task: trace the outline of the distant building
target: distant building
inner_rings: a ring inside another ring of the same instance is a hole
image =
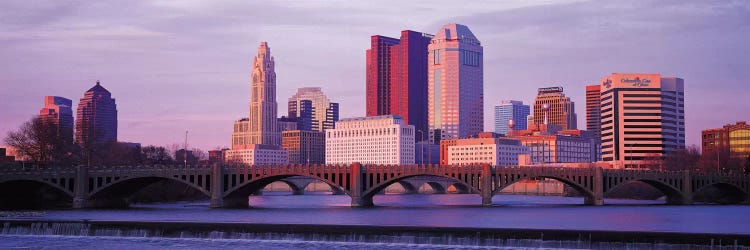
[[[241,149],[234,149],[225,151],[225,162],[233,164],[257,165],[266,164],[288,164],[288,156],[286,150],[280,150],[275,146],[259,144],[253,144]]]
[[[349,164],[355,162],[366,164],[415,164],[415,131],[413,125],[407,125],[403,119],[397,116],[386,115],[388,116],[379,116],[343,119],[336,123],[336,129],[326,130],[325,147],[325,158],[326,164]]]
[[[525,146],[529,148],[529,164],[533,165],[557,163],[590,163],[599,161],[601,157],[599,140],[592,132],[577,130],[562,130],[560,126],[556,125],[545,125],[534,125],[526,130],[515,130],[510,132],[509,138],[517,139]]]
[[[110,92],[100,85],[98,80],[96,85],[84,93],[84,97],[80,99],[77,109],[77,118],[75,121],[75,142],[85,149],[108,143],[117,142],[117,133],[118,129],[117,122],[117,111],[115,101]]]
[[[209,150],[208,153],[208,160],[209,164],[220,163],[224,163],[224,158],[225,152],[229,150],[230,149],[224,148],[226,149],[213,150]]]
[[[523,105],[522,101],[516,101],[510,100],[508,101],[502,101],[500,105],[495,106],[495,133],[507,135],[509,130],[510,124],[511,119],[512,120],[513,130],[525,130],[527,127],[527,118],[530,114],[530,107],[527,105]]]
[[[191,150],[180,149],[175,152],[175,162],[178,164],[182,164],[195,165],[198,161],[199,159],[195,156]]]
[[[44,96],[44,106],[39,113],[39,118],[46,123],[54,124],[58,134],[62,137],[65,143],[69,144],[73,144],[74,126],[74,122],[72,110],[72,101],[66,98],[55,96]]]
[[[529,153],[528,148],[522,145],[518,140],[501,137],[494,133],[479,133],[477,138],[452,139],[441,141],[440,147],[441,153],[441,164],[446,165],[460,165],[483,164],[489,164],[493,166],[515,166],[519,165],[519,155],[524,155]]]
[[[672,77],[663,77],[658,74],[628,74],[614,73],[601,79],[601,118],[602,160],[608,162],[628,168],[638,168],[644,160],[654,157],[660,157],[671,151],[685,147],[685,132],[684,79]]]
[[[323,131],[332,127],[334,123],[338,120],[338,103],[331,102],[319,87],[306,87],[299,88],[296,94],[289,98],[288,103],[288,117],[294,119],[298,120],[298,130],[308,130]]]
[[[249,118],[241,118],[243,119],[236,120],[233,125],[232,139],[231,144],[231,149],[240,149],[250,144],[248,133],[249,131]]]
[[[293,118],[282,116],[282,117],[277,119],[277,124],[279,128],[279,132],[280,130],[283,134],[283,131],[298,130],[297,125],[297,120]]]
[[[440,164],[440,145],[431,143],[427,141],[422,141],[415,143],[415,164]]]
[[[543,124],[558,125],[564,130],[573,129],[577,129],[577,117],[575,110],[574,102],[563,93],[563,87],[547,87],[545,88],[539,88],[538,93],[533,106],[533,112],[534,124]]]
[[[593,85],[586,86],[586,130],[592,132],[598,139],[601,135],[601,86],[597,84]]]
[[[399,39],[376,35],[371,36],[371,47],[366,52],[366,89],[367,93],[366,110],[367,116],[395,115],[403,118],[406,124],[415,126],[416,131],[427,132],[427,99],[426,95],[428,82],[427,71],[427,48],[433,36],[428,34],[409,30],[403,30]]]
[[[7,154],[7,152],[6,148],[0,147],[0,163],[6,163],[13,162],[15,161],[15,157]]]
[[[291,130],[293,131],[286,131],[282,132],[282,149],[288,151],[289,163],[292,164],[325,164],[325,133],[317,131]]]
[[[480,42],[466,26],[459,24],[449,24],[442,27],[437,33],[428,46],[428,121],[430,133],[430,137],[435,144],[442,139],[464,138],[482,132],[484,124],[483,67],[483,48]]]
[[[734,124],[728,124],[720,128],[708,129],[702,131],[702,154],[717,154],[721,153],[719,161],[722,158],[726,159],[728,158],[742,160],[746,160],[750,155],[750,126],[745,121],[741,121]]]

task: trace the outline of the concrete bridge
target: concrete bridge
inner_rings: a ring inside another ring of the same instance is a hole
[[[248,207],[248,195],[258,192],[271,183],[278,181],[284,181],[297,188],[298,195],[311,180],[324,182],[337,192],[351,196],[351,206],[373,206],[373,197],[392,184],[397,183],[414,188],[416,183],[427,183],[437,190],[444,191],[447,183],[466,193],[481,195],[483,206],[491,205],[493,196],[514,183],[524,180],[546,178],[557,180],[574,189],[584,196],[584,203],[588,205],[603,205],[603,198],[611,191],[622,185],[632,182],[643,182],[661,191],[665,195],[667,204],[692,204],[694,195],[711,188],[730,195],[730,199],[722,202],[738,203],[747,202],[750,192],[750,179],[747,175],[714,173],[672,172],[645,170],[620,170],[596,168],[525,167],[492,167],[488,165],[458,166],[418,165],[364,165],[356,163],[348,165],[271,165],[249,166],[143,166],[48,168],[29,170],[18,167],[0,168],[0,202],[16,193],[42,187],[56,191],[71,200],[73,208],[107,207],[128,205],[126,198],[149,184],[164,180],[177,181],[210,197],[212,208]],[[295,183],[295,179],[308,181],[308,183]],[[46,195],[32,192],[31,196]],[[442,180],[443,184],[439,183],[436,179]]]

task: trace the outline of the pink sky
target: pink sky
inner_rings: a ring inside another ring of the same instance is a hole
[[[320,86],[332,101],[341,103],[341,117],[363,116],[365,112],[365,51],[373,34],[397,37],[401,29],[410,29],[434,34],[443,24],[455,22],[467,25],[484,45],[485,83],[485,130],[493,130],[493,106],[506,98],[532,102],[538,87],[561,86],[576,103],[580,127],[585,127],[584,87],[613,72],[654,73],[685,78],[687,144],[699,144],[700,130],[748,119],[749,68],[750,8],[748,2],[630,1],[626,2],[549,1],[480,1],[470,5],[457,1],[420,2],[380,1],[369,3],[342,1],[288,1],[279,3],[270,1],[114,1],[55,2],[41,4],[30,1],[10,0],[0,5],[0,138],[39,112],[45,95],[63,96],[76,102],[99,79],[117,101],[119,116],[119,140],[161,145],[183,142],[184,130],[190,130],[190,146],[206,149],[229,145],[232,121],[247,115],[251,64],[259,42],[268,41],[276,60],[279,115],[286,114],[286,99],[300,87]]]

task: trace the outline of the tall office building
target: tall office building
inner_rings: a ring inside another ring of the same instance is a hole
[[[66,144],[73,144],[73,135],[74,121],[72,111],[72,100],[66,98],[55,96],[44,96],[44,106],[39,113],[39,118],[46,123],[53,124],[57,131]]]
[[[577,129],[577,117],[575,110],[574,102],[563,93],[563,87],[548,87],[546,88],[539,88],[538,93],[533,106],[533,112],[534,124],[541,124],[558,125],[564,130],[573,129]]]
[[[586,130],[591,132],[597,137],[601,137],[601,113],[600,115],[601,107],[601,86],[599,84],[586,86]]]
[[[628,168],[640,166],[641,161],[649,157],[659,157],[670,151],[685,147],[684,79],[672,77],[662,77],[658,74],[628,74],[614,73],[609,76],[603,78],[601,82],[601,118],[602,160],[608,162]]]
[[[523,130],[527,129],[527,118],[530,114],[530,108],[528,105],[524,105],[521,101],[506,100],[501,102],[501,104],[495,107],[495,133],[499,134],[508,135],[509,133],[511,123],[510,122],[512,119],[512,130]]]
[[[431,41],[428,47],[428,113],[430,136],[433,142],[443,139],[463,138],[483,132],[483,48],[481,44],[468,27],[458,24],[449,24],[442,27]]]
[[[77,109],[77,117],[75,121],[75,142],[85,149],[89,149],[93,146],[117,141],[117,111],[115,101],[111,96],[110,92],[100,85],[98,80],[96,85],[84,93],[84,97],[80,99]]]
[[[414,125],[417,131],[427,131],[427,100],[425,94],[427,90],[427,48],[433,36],[428,34],[407,30],[403,30],[399,39],[377,35],[371,36],[371,48],[366,51],[366,81],[367,95],[366,110],[367,116],[397,115],[403,118],[407,124]]]
[[[261,42],[259,47],[257,56],[254,58],[251,87],[251,98],[249,108],[249,122],[248,135],[250,144],[259,144],[275,146],[280,146],[281,142],[281,135],[276,124],[277,118],[276,86],[275,63],[274,59],[271,55],[271,51],[266,42]]]
[[[298,89],[297,93],[288,99],[288,118],[297,118],[301,124],[298,128],[301,130],[307,130],[324,131],[324,129],[330,129],[338,119],[338,103],[332,103],[321,90],[319,87],[305,87]]]

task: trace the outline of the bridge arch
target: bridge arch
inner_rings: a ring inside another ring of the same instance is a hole
[[[0,180],[0,209],[22,209],[37,208],[54,207],[59,205],[68,206],[73,200],[74,194],[73,190],[74,180],[66,178],[60,181],[66,182],[63,184],[44,179],[24,178],[13,179]]]
[[[280,181],[286,183],[292,187],[297,185],[283,180],[286,178],[298,176],[309,177],[327,184],[334,188],[342,190],[344,194],[351,196],[349,190],[327,179],[315,175],[293,174],[280,174],[278,175],[272,175],[250,180],[230,188],[225,191],[222,198],[224,207],[235,207],[240,208],[249,206],[248,196],[262,189],[266,186],[274,182]]]
[[[340,194],[344,194],[344,191],[339,187],[335,185],[332,185],[326,182],[316,179],[315,180],[307,183],[303,186],[300,188],[306,192],[308,192],[308,188],[312,185],[316,183],[320,183],[324,184],[328,186],[332,194],[336,195]]]
[[[441,184],[437,182],[432,181],[428,181],[424,183],[426,184],[433,190],[433,194],[445,194],[446,192],[447,187],[445,187]],[[424,184],[423,185],[424,187]],[[421,190],[421,187],[420,188]]]
[[[383,190],[391,184],[401,182],[409,178],[420,177],[435,177],[444,178],[449,180],[458,183],[467,187],[474,193],[480,194],[480,192],[478,189],[460,179],[447,175],[436,174],[432,173],[415,173],[413,174],[406,174],[376,183],[369,188],[365,189],[362,193],[362,199],[367,207],[368,206],[372,205],[372,198]],[[434,183],[438,185],[440,184]]]
[[[446,193],[448,193],[452,186],[455,190],[455,193],[458,194],[469,194],[470,192],[468,187],[463,184],[459,183],[453,183],[446,187]]]
[[[712,200],[705,200],[712,202],[722,204],[736,204],[745,202],[750,201],[750,193],[741,187],[733,183],[721,181],[713,181],[715,182],[706,183],[696,188],[693,194],[694,197],[699,196],[704,194],[712,188],[718,191],[721,197],[706,197]]]
[[[612,191],[630,183],[637,182],[645,183],[654,188],[658,190],[665,196],[667,200],[667,204],[684,204],[693,197],[688,197],[685,193],[673,184],[668,183],[661,180],[646,178],[634,178],[617,182],[611,186],[605,185],[605,188],[603,196],[607,197]]]
[[[492,196],[499,194],[502,190],[512,185],[521,181],[537,179],[544,178],[548,179],[552,179],[560,182],[567,186],[572,188],[582,195],[588,204],[593,200],[597,198],[594,192],[591,188],[583,185],[593,185],[593,183],[589,183],[588,184],[589,180],[579,178],[578,180],[574,180],[570,178],[560,176],[550,175],[528,175],[526,176],[520,176],[517,178],[512,178],[512,180],[508,182],[504,182],[494,190],[492,192]]]
[[[210,197],[210,193],[206,188],[181,178],[170,176],[132,176],[134,177],[111,178],[109,181],[105,178],[100,181],[100,178],[89,178],[89,189],[90,191],[88,195],[89,199],[116,198],[122,198],[133,194],[139,191],[146,186],[163,180],[174,181],[183,184],[205,195]]]

